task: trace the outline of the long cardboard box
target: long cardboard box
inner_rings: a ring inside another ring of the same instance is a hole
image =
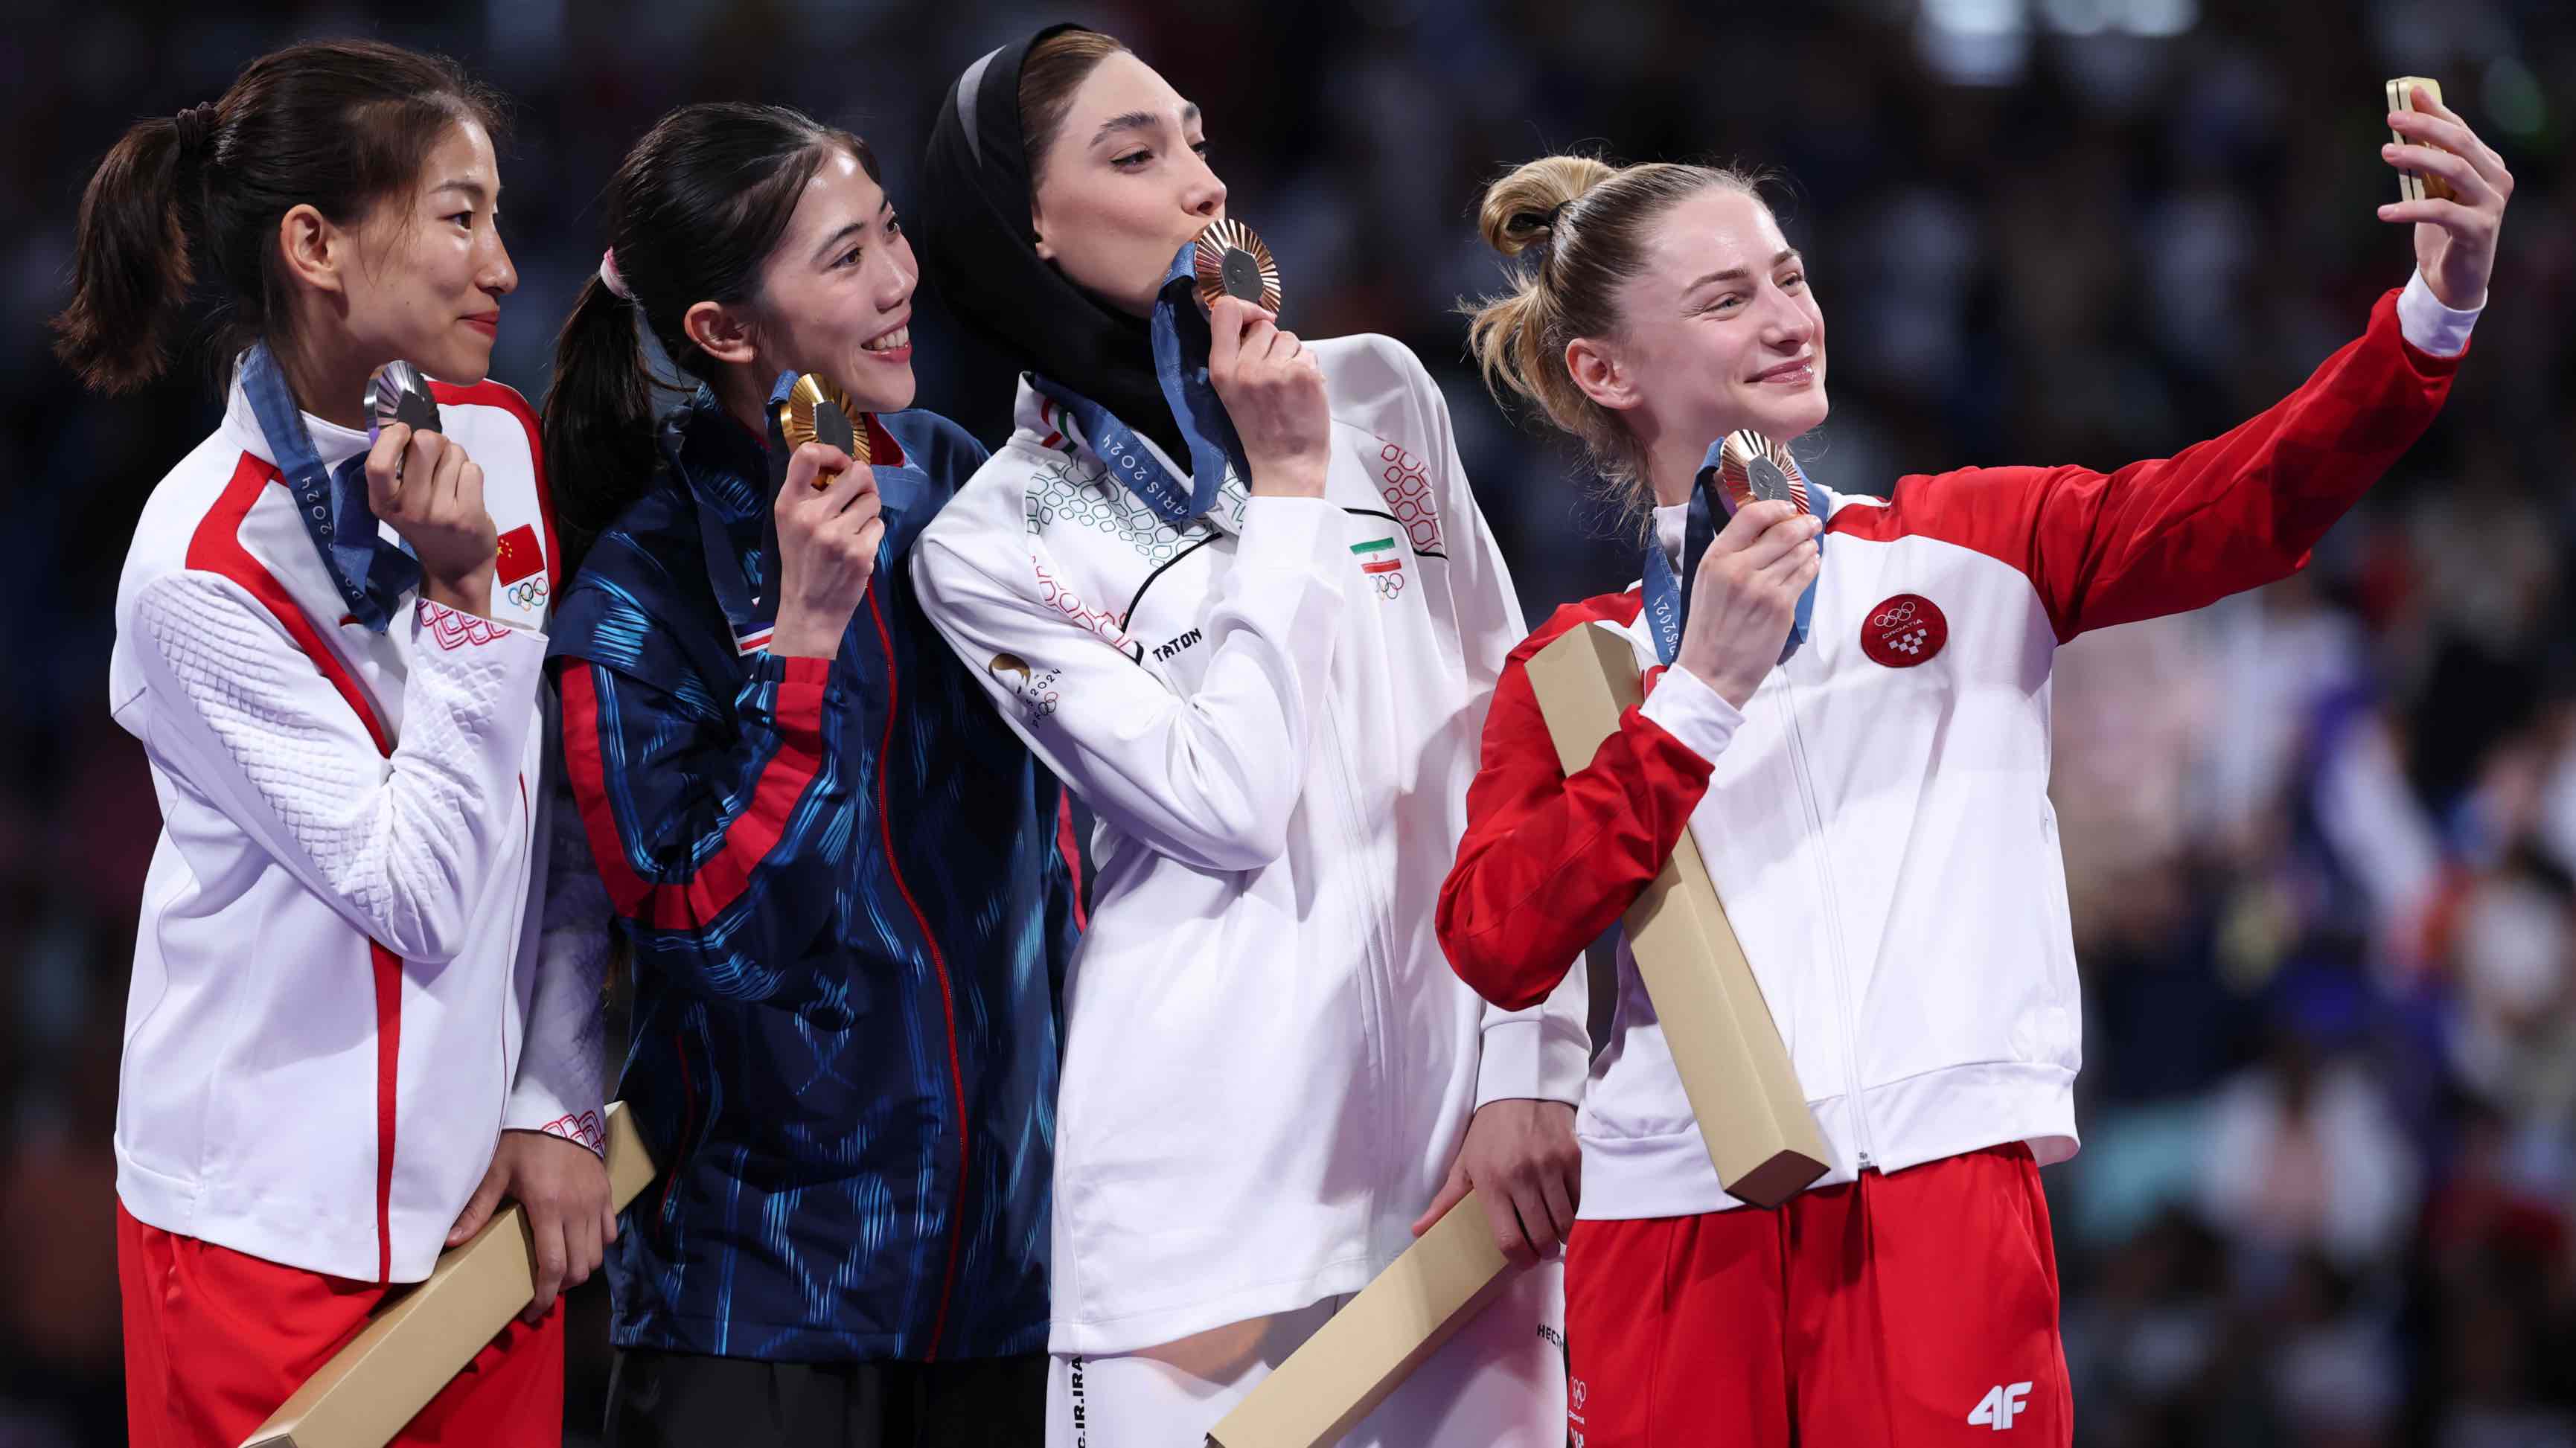
[[[1623,923],[1641,980],[1655,1008],[1719,1181],[1735,1197],[1765,1209],[1778,1206],[1826,1172],[1829,1158],[1774,1021],[1692,836],[1685,830],[1661,872],[1625,914]],[[1589,765],[1602,741],[1617,730],[1622,712],[1642,701],[1643,687],[1632,646],[1624,636],[1587,623],[1561,636],[1530,659],[1528,674],[1567,776]]]
[[[521,1207],[510,1202],[465,1243],[442,1254],[429,1278],[388,1300],[359,1335],[317,1371],[241,1448],[382,1448],[532,1300],[535,1290],[532,1240]],[[623,1103],[612,1103],[606,1113],[607,1161],[613,1203],[621,1209],[652,1181],[656,1168]]]
[[[1498,1247],[1477,1193],[1470,1191],[1210,1430],[1208,1442],[1218,1448],[1318,1448],[1337,1442],[1501,1290],[1513,1269]]]

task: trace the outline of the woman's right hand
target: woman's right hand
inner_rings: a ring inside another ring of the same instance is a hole
[[[885,528],[872,467],[855,466],[846,452],[819,442],[808,442],[795,449],[774,505],[780,556],[780,600],[768,652],[785,657],[831,659],[870,583]],[[818,475],[836,472],[820,490],[813,486]]]
[[[422,597],[465,613],[488,618],[497,551],[497,529],[484,505],[482,472],[463,447],[440,432],[396,424],[382,430],[366,456],[365,470],[371,510],[409,544],[422,570]]]
[[[1210,379],[1239,435],[1251,470],[1248,488],[1254,496],[1323,497],[1328,467],[1330,424],[1320,366],[1294,334],[1277,328],[1275,315],[1229,295],[1220,297],[1211,309]]]
[[[1740,711],[1778,661],[1794,618],[1796,601],[1820,569],[1819,520],[1782,500],[1756,502],[1740,509],[1709,546],[1699,565],[1676,662]]]

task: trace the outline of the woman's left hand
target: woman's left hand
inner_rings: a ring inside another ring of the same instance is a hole
[[[544,1132],[509,1128],[502,1132],[487,1174],[450,1231],[446,1246],[458,1246],[484,1227],[504,1199],[517,1200],[524,1209],[534,1246],[535,1296],[521,1316],[529,1324],[540,1322],[561,1291],[580,1284],[602,1265],[606,1246],[617,1237],[616,1217],[604,1162],[585,1145]]]
[[[1476,1189],[1499,1248],[1515,1265],[1530,1265],[1557,1249],[1571,1232],[1579,1204],[1581,1153],[1572,1129],[1574,1108],[1552,1100],[1497,1099],[1476,1110],[1444,1184],[1429,1207],[1411,1226],[1418,1238],[1472,1189]]]
[[[2382,145],[2383,158],[2395,169],[2437,176],[2449,185],[2455,199],[2427,199],[2386,204],[2377,209],[2381,220],[2413,224],[2418,267],[2436,298],[2446,306],[2463,311],[2484,305],[2503,215],[2515,182],[2501,159],[2454,113],[2417,86],[2413,99],[2415,112],[2390,112],[2389,126],[2410,143]]]

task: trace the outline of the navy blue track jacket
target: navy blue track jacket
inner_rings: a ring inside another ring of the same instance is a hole
[[[832,661],[777,658],[760,649],[776,604],[773,500],[786,453],[741,427],[703,389],[660,430],[666,469],[597,544],[554,614],[551,651],[563,695],[567,763],[595,854],[633,951],[634,1035],[620,1088],[665,1172],[628,1210],[608,1260],[618,1345],[785,1361],[932,1360],[1036,1351],[1046,1340],[1049,1195],[1057,1066],[1056,995],[1077,928],[1059,786],[1019,744],[918,609],[908,553],[921,529],[987,455],[956,425],[923,410],[866,419],[887,528],[871,585]]]

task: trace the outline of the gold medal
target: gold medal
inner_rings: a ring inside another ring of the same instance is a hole
[[[1747,429],[1727,435],[1722,445],[1718,480],[1730,516],[1752,502],[1775,500],[1790,501],[1800,513],[1812,512],[1807,484],[1786,446]]]
[[[1250,228],[1233,219],[1222,219],[1205,228],[1196,244],[1195,271],[1201,303],[1212,309],[1218,298],[1229,295],[1277,314],[1281,303],[1280,271],[1270,250]]]
[[[779,423],[784,441],[790,450],[811,441],[842,449],[859,466],[868,466],[871,460],[867,436],[858,419],[860,411],[837,385],[817,373],[800,374],[779,410]],[[818,491],[828,486],[839,470],[818,473],[811,485]]]

